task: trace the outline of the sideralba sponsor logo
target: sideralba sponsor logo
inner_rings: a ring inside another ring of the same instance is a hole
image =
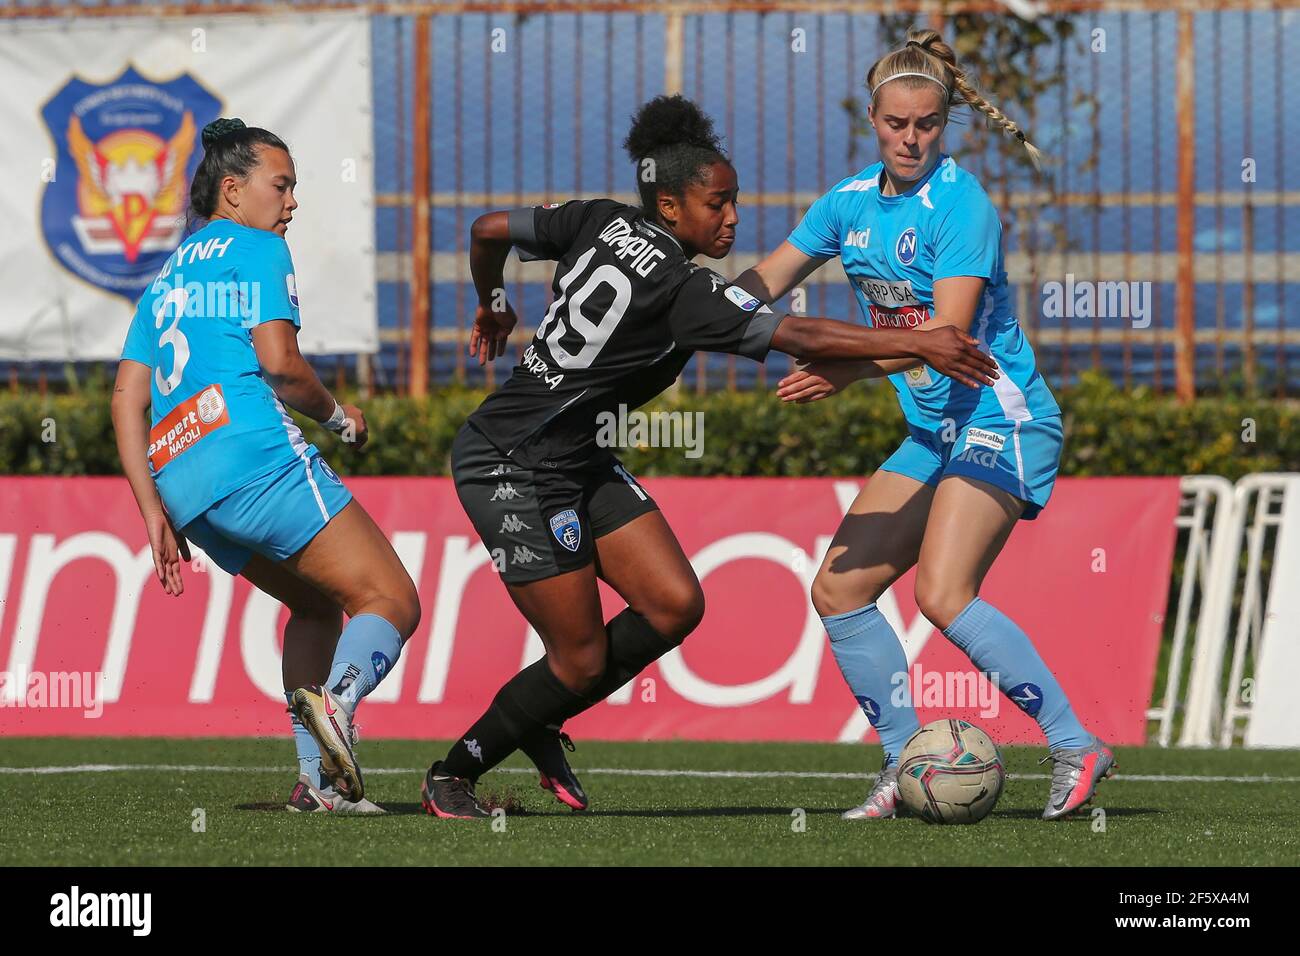
[[[152,894],[147,892],[124,893],[83,893],[77,885],[73,885],[68,893],[56,893],[51,898],[50,926],[70,928],[83,927],[129,927],[135,937],[148,936],[151,931]]]

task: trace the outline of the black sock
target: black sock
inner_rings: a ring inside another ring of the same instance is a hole
[[[646,619],[630,608],[626,608],[607,623],[608,646],[605,672],[601,679],[566,712],[552,723],[557,726],[604,700],[678,644],[665,638],[652,628]],[[542,742],[539,729],[519,741],[519,747],[533,759],[535,750]]]
[[[543,657],[521,671],[501,688],[488,710],[452,747],[443,763],[442,772],[455,776],[476,779],[502,761],[517,749],[520,740],[551,724],[560,725],[570,714],[584,711],[592,701],[568,689],[551,671],[547,658]]]
[[[586,695],[588,702],[579,710],[569,716],[574,716],[607,697],[642,672],[645,668],[678,645],[654,630],[645,618],[630,608],[626,608],[607,623],[606,628],[609,641],[605,673]]]

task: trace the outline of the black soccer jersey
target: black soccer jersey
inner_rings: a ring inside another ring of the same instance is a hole
[[[502,452],[510,455],[527,441],[532,456],[569,464],[593,450],[599,413],[642,405],[674,382],[694,350],[739,354],[762,362],[780,318],[747,292],[716,273],[689,261],[674,235],[646,219],[641,209],[603,198],[511,211],[509,231],[522,258],[557,259],[551,306],[511,377],[481,404],[468,420]]]

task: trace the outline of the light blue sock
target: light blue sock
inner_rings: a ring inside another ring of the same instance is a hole
[[[976,596],[943,632],[986,675],[995,676],[999,687],[1020,709],[1037,721],[1046,736],[1051,749],[1084,747],[1091,744],[1093,739],[1076,717],[1063,690],[1034,647],[1027,635],[1010,619],[996,608]]]
[[[905,743],[920,727],[911,699],[905,652],[896,634],[874,602],[862,608],[842,614],[823,617],[822,621],[830,637],[831,647],[844,678],[881,740],[888,764],[895,764]]]
[[[291,711],[290,716],[295,747],[301,775],[306,775],[309,781],[319,787],[321,783],[321,777],[319,772],[321,757],[318,745],[308,730]],[[291,700],[291,692],[285,691],[286,703]]]
[[[358,702],[372,691],[395,664],[401,652],[402,642],[399,632],[389,621],[375,614],[360,614],[350,620],[340,635],[330,672],[326,685],[351,717]]]

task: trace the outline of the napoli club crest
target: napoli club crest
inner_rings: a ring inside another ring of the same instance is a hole
[[[44,238],[56,259],[79,278],[134,303],[183,237],[188,185],[200,159],[198,130],[220,114],[221,102],[187,73],[162,84],[145,78],[129,66],[115,81],[97,85],[74,77],[46,103],[41,112],[56,147],[55,177],[47,185],[42,199],[41,222]]]
[[[550,518],[549,525],[553,535],[561,545],[571,552],[577,552],[580,542],[580,524],[575,510],[569,509],[558,513]]]
[[[917,238],[915,228],[908,227],[897,239],[895,249],[895,254],[899,263],[903,265],[910,265],[915,257],[917,249]]]

